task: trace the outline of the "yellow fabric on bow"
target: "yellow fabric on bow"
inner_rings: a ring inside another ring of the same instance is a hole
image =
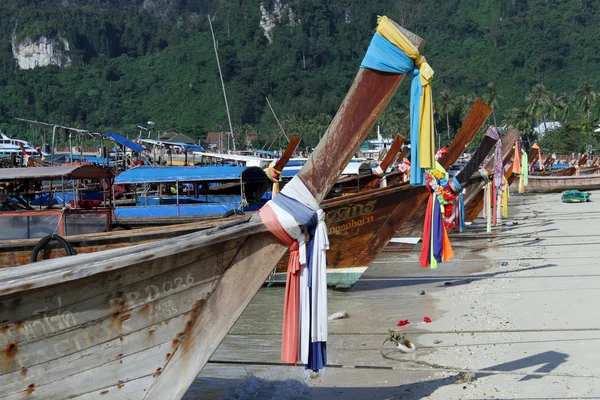
[[[430,83],[433,78],[434,74],[433,70],[419,51],[409,40],[386,16],[379,16],[378,21],[377,32],[386,39],[403,51],[407,56],[413,60],[420,73],[420,79],[422,87],[422,94],[420,104],[420,121],[419,148],[420,168],[433,169],[435,160],[435,152],[434,145],[435,141],[434,134],[433,109],[432,100],[432,91]]]

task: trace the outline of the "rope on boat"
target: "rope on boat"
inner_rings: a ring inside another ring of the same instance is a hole
[[[53,233],[44,237],[37,243],[32,251],[30,262],[33,263],[37,262],[37,257],[39,253],[42,248],[53,240],[58,242],[63,248],[68,256],[71,256],[77,254],[73,248],[65,239],[58,235]]]

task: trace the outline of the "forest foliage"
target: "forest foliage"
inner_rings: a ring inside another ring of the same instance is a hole
[[[0,129],[20,138],[30,134],[30,127],[13,119],[19,117],[101,131],[112,130],[131,136],[137,135],[137,125],[152,120],[159,131],[173,129],[199,139],[209,131],[229,131],[228,124],[208,20],[210,15],[218,42],[218,51],[237,140],[243,143],[246,136],[259,136],[259,147],[281,135],[264,98],[268,96],[286,132],[301,134],[305,146],[316,144],[341,103],[353,79],[372,36],[378,15],[387,15],[428,41],[424,53],[435,71],[433,84],[438,136],[443,145],[456,133],[474,98],[480,96],[493,106],[497,125],[513,124],[533,138],[533,127],[549,119],[564,121],[561,135],[555,133],[545,138],[545,146],[576,152],[597,140],[593,130],[598,114],[597,86],[600,80],[596,67],[600,57],[600,5],[592,0],[367,0],[286,0],[276,1],[242,0],[39,0],[34,5],[26,0],[8,0],[0,3]],[[56,66],[19,70],[12,52],[12,43],[41,36],[58,37],[68,40],[72,65],[63,69]],[[398,132],[408,135],[408,85],[406,81],[378,122],[385,136]],[[260,21],[273,24],[267,37]]]

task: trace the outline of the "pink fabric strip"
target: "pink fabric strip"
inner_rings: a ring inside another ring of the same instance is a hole
[[[281,225],[276,215],[267,202],[258,212],[263,222],[270,232],[286,245],[290,247],[290,254],[286,282],[283,317],[281,358],[283,362],[291,364],[296,364],[298,360],[299,320],[299,282],[301,265],[300,264],[299,246],[297,241],[290,237]]]

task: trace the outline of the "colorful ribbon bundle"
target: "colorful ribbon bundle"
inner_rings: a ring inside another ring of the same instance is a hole
[[[448,186],[452,191],[454,195],[454,204],[450,207],[445,208],[451,208],[455,217],[452,226],[459,228],[459,232],[463,232],[465,225],[465,213],[464,196],[463,189],[460,183],[456,177],[452,177],[448,182]]]
[[[491,196],[493,197],[492,202],[492,221],[494,226],[497,226],[498,220],[502,218],[501,211],[501,205],[502,187],[504,175],[503,170],[503,166],[502,143],[499,131],[497,127],[492,125],[488,129],[485,135],[495,140],[496,140],[496,145],[494,157],[493,185],[494,187]]]
[[[491,232],[492,221],[495,223],[495,215],[494,211],[497,204],[498,200],[496,193],[497,192],[497,188],[490,178],[489,174],[485,167],[481,167],[478,171],[480,175],[484,181],[484,206],[483,210],[486,223],[486,232]]]
[[[329,246],[324,213],[310,192],[298,177],[294,177],[285,187],[280,194],[272,199],[259,210],[259,214],[266,227],[282,242],[291,248],[286,282],[282,339],[282,361],[294,365],[300,360],[308,370],[318,371],[326,365],[327,317],[327,297],[326,252]],[[308,230],[310,239],[307,246],[303,228]]]
[[[430,192],[425,218],[423,234],[423,244],[420,258],[420,262],[423,267],[437,268],[439,263],[454,257],[454,255],[447,233],[443,217],[444,213],[443,204],[448,204],[448,194],[450,194],[450,188],[447,192],[444,188],[449,186],[446,171],[436,161],[436,169],[432,170],[427,173],[427,187]]]
[[[281,172],[274,168],[274,166],[276,162],[276,161],[277,160],[273,161],[272,165],[265,169],[264,170],[265,173],[268,179],[273,182],[272,195],[273,197],[279,193],[279,183],[281,175]]]
[[[519,141],[517,141],[514,146],[515,150],[513,159],[512,172],[515,174],[519,175],[519,179],[518,192],[522,194],[524,190],[528,183],[528,157],[526,153],[521,151]]]
[[[443,147],[436,152],[435,156],[435,160],[437,161],[439,160],[448,153],[448,149],[445,147]]]
[[[379,166],[381,165],[378,165],[374,168],[372,168],[372,173],[379,178],[380,178],[380,187],[387,187],[387,181],[385,175],[385,171]]]
[[[519,182],[519,193],[524,193],[525,189],[524,188],[529,185],[528,184],[528,176],[529,172],[528,161],[528,155],[524,150],[522,153],[521,159],[521,163],[522,169]]]
[[[410,177],[411,165],[410,161],[406,157],[401,164],[397,167],[397,170],[402,173],[403,173],[403,176],[402,181],[404,182],[408,181]]]
[[[417,171],[413,171],[410,176],[411,185],[418,186],[426,185],[425,171],[434,168],[434,130],[431,81],[434,73],[424,57],[420,54],[418,49],[394,25],[387,17],[378,17],[378,24],[377,31],[372,40],[360,68],[367,68],[385,72],[404,74],[412,72],[413,76],[411,87],[410,116],[411,126],[410,130],[411,148],[411,160]]]
[[[509,184],[508,180],[504,176],[501,194],[501,200],[502,218],[508,218],[508,201],[510,194]]]
[[[538,161],[538,168],[540,171],[544,169],[544,166],[542,160],[542,156],[540,147],[535,143],[532,146],[532,148],[536,150]]]

